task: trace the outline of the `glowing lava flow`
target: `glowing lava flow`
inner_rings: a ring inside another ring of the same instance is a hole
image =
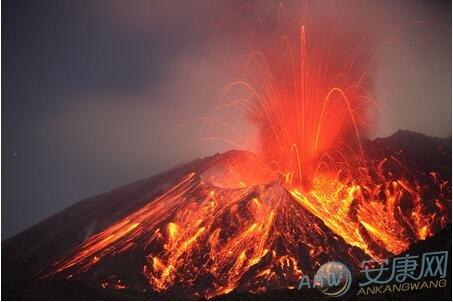
[[[236,167],[234,157],[222,164],[218,164],[200,174],[192,173],[181,179],[163,194],[98,234],[91,237],[66,258],[54,264],[52,270],[47,277],[62,273],[68,278],[83,280],[94,278],[93,282],[100,282],[100,287],[121,290],[137,287],[138,277],[147,280],[147,286],[139,288],[140,292],[150,290],[175,294],[179,296],[211,298],[234,291],[261,293],[271,289],[294,288],[302,274],[313,274],[320,265],[329,259],[338,259],[356,269],[368,255],[378,258],[402,252],[411,244],[427,237],[444,227],[449,220],[449,185],[433,173],[433,186],[428,189],[436,193],[434,207],[422,199],[423,190],[421,186],[408,180],[386,181],[379,185],[371,186],[342,183],[338,180],[316,178],[309,192],[302,193],[294,188],[289,193],[282,183],[277,182],[234,189],[217,187],[202,177],[211,175],[213,169],[228,178],[237,174],[230,171]],[[116,264],[122,256],[127,257],[127,271],[119,269]],[[378,165],[385,173],[385,161]],[[410,200],[412,204],[403,204],[405,199]],[[230,173],[222,171],[227,166]]]
[[[272,288],[293,288],[303,272],[311,272],[333,253],[357,266],[363,256],[359,250],[346,245],[343,240],[334,235],[321,221],[309,213],[292,200],[289,193],[279,184],[259,185],[241,189],[224,189],[213,186],[193,173],[188,175],[164,194],[100,233],[90,238],[78,248],[76,253],[54,265],[54,269],[49,275],[65,272],[68,278],[83,278],[84,273],[104,265],[109,267],[109,260],[124,254],[141,252],[143,264],[142,273],[147,279],[151,288],[156,291],[170,291],[185,296],[199,296],[210,298],[236,290],[262,292]],[[104,269],[100,269],[95,275],[107,280],[108,276],[102,276]],[[109,283],[103,282],[101,287],[107,287]],[[308,254],[301,257],[303,251]],[[290,218],[296,216],[297,220]]]
[[[441,189],[438,193],[442,203],[438,199],[433,208],[429,207],[429,203],[423,204],[421,186],[415,183],[410,183],[404,179],[392,181],[388,179],[379,184],[361,186],[357,184],[344,184],[340,181],[335,181],[331,178],[315,178],[312,190],[304,194],[296,189],[291,190],[291,195],[312,213],[323,220],[328,227],[343,238],[346,242],[363,250],[369,255],[378,259],[390,254],[397,255],[406,250],[409,245],[419,240],[423,240],[434,233],[433,226],[440,229],[446,226],[449,216],[446,208],[451,201],[448,190],[442,190],[442,183],[437,183],[433,190]],[[409,198],[413,202],[410,208],[403,213],[404,206],[401,204],[404,198]]]

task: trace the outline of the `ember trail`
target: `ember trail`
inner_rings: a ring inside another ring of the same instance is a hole
[[[332,29],[320,37],[318,30],[310,32],[310,27],[296,22],[266,37],[250,24],[250,30],[257,45],[246,58],[241,78],[226,86],[220,103],[226,102],[232,89],[240,87],[248,93],[247,100],[231,102],[244,108],[250,122],[258,131],[258,148],[252,152],[229,152],[209,159],[172,183],[162,194],[85,241],[70,254],[54,264],[45,277],[62,275],[69,279],[91,278],[104,288],[165,292],[186,296],[210,298],[236,291],[259,293],[278,288],[295,288],[302,275],[312,275],[325,261],[338,259],[352,267],[357,267],[366,258],[387,258],[405,251],[411,244],[433,235],[450,221],[451,183],[441,177],[438,171],[422,171],[398,157],[398,149],[378,157],[363,146],[363,135],[369,126],[366,119],[368,110],[375,105],[366,88],[366,77],[369,65],[361,58],[359,44],[353,52],[350,40],[341,40]],[[109,264],[127,254],[138,255],[133,265],[136,275],[121,277],[109,268]],[[432,192],[432,198],[426,198],[427,192]]]

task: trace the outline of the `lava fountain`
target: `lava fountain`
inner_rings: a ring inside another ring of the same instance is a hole
[[[251,85],[247,85],[252,91],[255,102],[250,107],[249,114],[250,118],[260,129],[261,154],[264,160],[284,176],[289,185],[301,185],[309,188],[316,171],[320,164],[324,163],[332,149],[338,146],[337,152],[342,150],[341,145],[351,133],[359,140],[359,122],[363,114],[363,95],[356,95],[360,88],[359,82],[349,79],[338,77],[341,73],[337,70],[320,54],[307,51],[305,30],[302,25],[300,33],[300,48],[293,49],[287,37],[282,37],[282,44],[286,49],[288,58],[283,63],[279,55],[285,48],[267,58],[264,54],[259,52],[254,53],[250,59],[262,60],[261,80]],[[300,56],[298,60],[292,57],[292,51],[300,51]],[[338,66],[342,71],[347,72],[346,68],[349,63],[345,61],[344,66]]]
[[[231,90],[242,88],[247,96],[246,101],[230,102],[235,105],[243,106],[249,121],[255,126],[259,133],[257,153],[275,172],[282,176],[289,187],[297,187],[304,191],[310,189],[314,179],[320,170],[329,170],[337,172],[339,164],[361,159],[363,155],[361,140],[362,133],[367,130],[367,115],[375,105],[366,88],[367,72],[370,64],[363,64],[364,56],[360,51],[362,44],[350,45],[355,41],[340,39],[332,28],[311,30],[307,27],[296,22],[269,33],[269,29],[259,22],[257,31],[251,26],[246,29],[256,45],[245,59],[241,79],[230,83],[225,89],[222,96],[225,100]],[[344,172],[350,170],[343,167]]]

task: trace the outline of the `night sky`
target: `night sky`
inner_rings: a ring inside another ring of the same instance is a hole
[[[217,23],[225,16],[236,12],[245,1],[47,1],[3,0],[2,8],[2,239],[9,237],[80,200],[151,175],[184,161],[232,148],[224,144],[208,145],[197,144],[203,135],[193,120],[209,113],[223,78],[218,67],[225,53],[236,51],[231,43],[224,44],[221,52],[206,59],[203,54]],[[407,129],[445,138],[451,134],[451,1],[389,1],[340,1],[336,4],[338,22],[350,28],[378,35],[388,35],[409,22],[424,21],[400,33],[381,53],[378,66],[372,77],[374,94],[385,106],[385,117],[378,121],[373,136],[386,136],[400,129]],[[317,1],[311,18],[325,18],[322,6],[330,6],[331,1]],[[260,1],[256,8],[266,12],[275,7],[275,1]]]

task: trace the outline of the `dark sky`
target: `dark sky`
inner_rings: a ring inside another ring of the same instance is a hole
[[[2,4],[2,168],[2,239],[7,238],[82,199],[151,175],[185,160],[231,148],[221,144],[210,146],[196,144],[202,135],[191,121],[200,116],[206,115],[218,90],[214,78],[221,80],[217,63],[222,60],[222,53],[208,60],[200,58],[217,23],[224,17],[237,11],[244,1],[176,1],[48,1],[4,0]],[[406,24],[417,21],[425,22],[400,32],[382,52],[377,71],[373,77],[376,97],[384,104],[386,118],[378,121],[375,136],[385,136],[400,128],[414,130],[436,136],[451,136],[451,1],[339,1],[336,5],[340,22],[376,35],[388,35]],[[324,18],[322,6],[328,6],[332,1],[316,1],[312,18]],[[275,8],[275,1],[261,2],[257,7]]]

